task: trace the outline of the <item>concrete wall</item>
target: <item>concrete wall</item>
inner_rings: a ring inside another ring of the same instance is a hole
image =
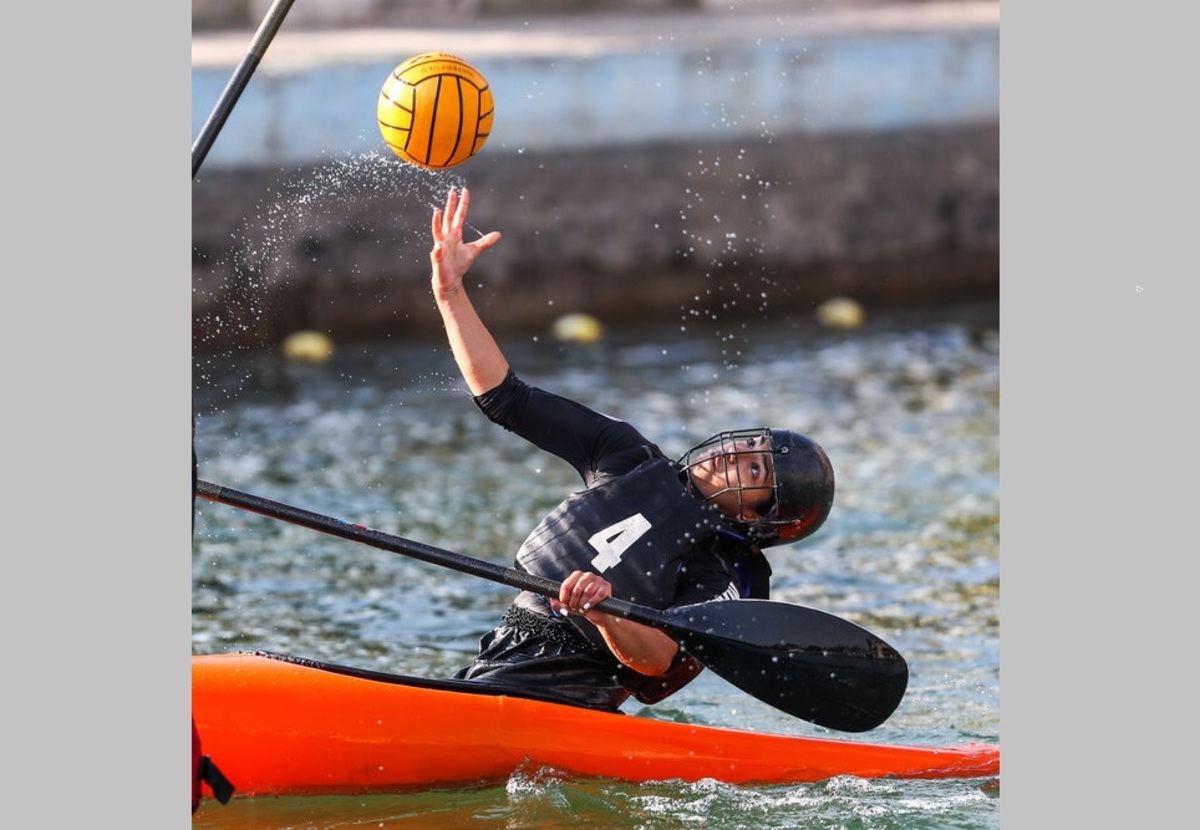
[[[212,147],[194,184],[193,216],[196,349],[273,344],[295,328],[320,328],[343,340],[384,334],[426,334],[438,328],[427,287],[429,206],[453,184],[468,184],[474,196],[471,224],[506,236],[478,267],[486,315],[495,327],[540,327],[564,311],[586,310],[606,320],[677,319],[683,314],[799,313],[830,294],[847,293],[869,302],[923,301],[999,295],[999,4],[957,2],[856,5],[796,14],[769,3],[750,11],[493,19],[468,25],[289,32],[281,29]],[[435,50],[466,55],[489,79],[497,104],[496,128],[479,156],[449,171],[430,173],[399,162],[382,144],[374,117],[379,88],[393,66],[410,55]],[[193,134],[197,135],[250,42],[245,31],[195,35],[193,42]]]
[[[444,23],[503,15],[590,14],[605,12],[635,12],[715,8],[730,10],[754,7],[798,5],[790,0],[297,0],[288,11],[286,19],[291,27],[325,28],[393,26],[417,23]],[[192,0],[192,18],[194,31],[255,28],[266,15],[275,0]],[[832,2],[850,2],[862,5],[865,0],[810,0],[802,5],[808,8]]]

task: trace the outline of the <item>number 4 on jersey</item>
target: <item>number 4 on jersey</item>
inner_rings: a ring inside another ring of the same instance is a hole
[[[591,565],[600,573],[620,563],[622,554],[650,529],[651,525],[642,514],[637,513],[596,533],[589,538],[589,544],[599,552],[591,561]]]

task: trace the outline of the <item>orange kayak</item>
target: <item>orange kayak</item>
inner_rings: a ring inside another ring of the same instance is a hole
[[[999,776],[999,746],[992,744],[922,747],[755,733],[603,712],[489,691],[479,683],[406,677],[261,652],[192,656],[192,711],[204,752],[233,784],[238,796],[384,793],[504,782],[518,767],[545,766],[571,774],[639,781],[712,779],[735,784],[813,782],[840,775],[930,779]]]

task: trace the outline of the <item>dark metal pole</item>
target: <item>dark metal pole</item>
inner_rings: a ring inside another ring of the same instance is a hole
[[[274,0],[256,33],[249,49],[223,91],[217,103],[193,144],[192,153],[193,179],[197,174],[208,152],[285,17],[295,0]]]

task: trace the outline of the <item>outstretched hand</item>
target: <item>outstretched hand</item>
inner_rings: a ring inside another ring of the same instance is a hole
[[[451,187],[444,208],[435,208],[432,219],[433,248],[430,253],[433,290],[438,297],[444,297],[459,291],[465,274],[479,254],[491,247],[500,239],[501,234],[495,230],[471,242],[464,242],[463,235],[469,202],[469,191],[464,187],[460,195]]]

